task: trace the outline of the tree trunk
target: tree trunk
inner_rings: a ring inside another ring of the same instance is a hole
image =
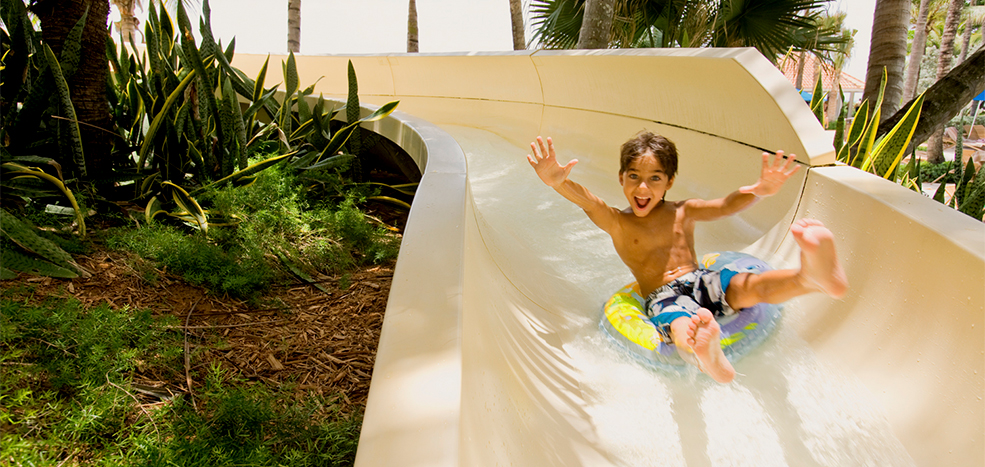
[[[870,50],[868,61],[865,87],[863,97],[874,105],[877,99],[884,68],[887,74],[887,79],[881,113],[881,120],[893,114],[899,109],[902,96],[903,72],[906,56],[907,21],[909,17],[910,0],[877,0],[874,14]]]
[[[828,92],[827,107],[827,116],[828,122],[836,122],[841,114],[843,103],[841,99],[840,87],[840,83],[842,71],[836,67],[834,70],[832,89]]]
[[[915,28],[913,41],[911,45],[910,54],[904,82],[903,99],[908,101],[914,99],[920,70],[920,66],[925,51],[928,28],[928,17],[930,2],[932,0],[921,0],[918,16]]]
[[[511,16],[511,21],[513,37],[513,50],[526,50],[524,24],[522,0],[509,0]]]
[[[926,140],[936,128],[946,123],[973,99],[973,97],[985,90],[985,47],[981,47],[973,54],[925,91],[922,111],[907,151]],[[877,129],[877,137],[885,135],[899,122],[913,103],[912,99],[893,115],[882,122]]]
[[[75,72],[68,83],[72,102],[78,119],[87,173],[90,179],[109,174],[111,170],[110,154],[113,141],[107,137],[106,131],[111,130],[111,120],[106,88],[108,76],[108,61],[106,55],[106,45],[109,10],[109,0],[43,0],[34,4],[31,9],[39,17],[43,39],[58,57],[61,51],[68,33],[88,8],[87,20],[82,33],[80,59]]]
[[[949,72],[953,56],[955,38],[961,10],[964,5],[964,0],[950,0],[941,41],[940,53],[936,75],[936,79],[940,80]],[[938,164],[944,161],[943,146],[943,134],[945,121],[935,130],[928,141],[928,149],[927,160],[932,163]]]
[[[301,25],[301,0],[288,0],[288,38],[287,43],[289,52],[298,53],[300,52]]]
[[[798,55],[797,71],[795,85],[796,90],[803,90],[803,77],[805,66],[806,51],[800,51]]]
[[[418,21],[416,4],[416,0],[409,0],[408,23],[407,50],[408,53],[415,53],[419,52],[418,31]]]
[[[586,0],[585,5],[585,11],[579,34],[579,38],[575,49],[603,49],[608,48],[614,12],[615,0]]]
[[[966,59],[970,45],[972,29],[972,25],[970,20],[965,22],[965,26],[961,38],[961,47],[957,63],[961,63]],[[976,6],[978,2],[977,0],[971,0],[970,6]]]

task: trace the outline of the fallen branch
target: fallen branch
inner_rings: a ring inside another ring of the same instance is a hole
[[[131,393],[125,389],[111,382],[108,376],[110,374],[107,372],[105,376],[107,383],[125,393],[133,399],[136,403],[138,407],[145,414],[152,424],[159,439],[160,439],[160,434],[157,426],[152,417],[149,413],[143,406],[139,400]]]
[[[291,321],[288,319],[280,319],[278,320],[273,320],[256,322],[224,325],[209,325],[187,326],[189,325],[181,326],[162,326],[163,329],[182,329],[186,330],[197,329],[209,329],[230,328],[248,326],[270,324]]]
[[[192,380],[190,376],[190,347],[188,341],[188,325],[191,315],[201,300],[200,297],[192,306],[186,316],[184,331],[184,352],[185,372],[187,389],[193,405],[193,407],[197,413],[199,412],[197,406],[192,385]]]

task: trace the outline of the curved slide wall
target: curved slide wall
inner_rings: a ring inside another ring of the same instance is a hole
[[[392,286],[357,457],[359,466],[396,465],[980,465],[985,457],[985,226],[917,194],[851,168],[834,166],[830,141],[788,82],[758,53],[745,48],[443,55],[297,56],[302,86],[319,81],[315,91],[345,99],[347,61],[351,60],[358,74],[361,103],[379,105],[398,98],[400,111],[371,127],[407,149],[425,173],[406,230]],[[834,231],[852,289],[841,301],[816,294],[790,301],[774,337],[735,367],[740,374],[735,383],[722,387],[697,374],[665,375],[629,358],[598,329],[599,308],[607,296],[631,279],[607,240],[578,209],[539,182],[524,158],[535,135],[553,136],[562,159],[580,159],[571,176],[613,205],[626,206],[617,181],[618,145],[643,128],[664,134],[676,142],[681,153],[680,172],[669,197],[718,197],[757,179],[762,149],[794,152],[803,169],[776,195],[731,218],[699,226],[695,241],[700,252],[731,249],[754,253],[777,267],[797,267],[799,250],[786,231],[795,218],[817,217]],[[255,76],[265,56],[237,54],[234,65]],[[285,57],[272,56],[267,83],[277,82],[276,63]]]

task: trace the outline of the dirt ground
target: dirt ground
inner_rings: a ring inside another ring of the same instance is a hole
[[[148,309],[156,315],[172,315],[188,343],[185,352],[185,376],[152,368],[140,368],[133,380],[134,385],[146,398],[189,392],[189,379],[193,398],[207,369],[216,364],[252,382],[266,384],[270,387],[293,387],[295,397],[317,394],[336,399],[345,413],[365,405],[385,308],[393,273],[393,265],[370,266],[350,273],[344,280],[340,277],[323,278],[316,284],[298,283],[274,287],[262,297],[260,305],[213,295],[163,271],[160,279],[148,283],[132,266],[133,260],[118,252],[96,250],[88,255],[75,257],[78,263],[93,273],[91,277],[66,280],[22,275],[15,279],[0,282],[0,287],[7,289],[24,286],[33,291],[27,299],[38,302],[46,297],[74,297],[87,306],[107,303],[114,308]]]

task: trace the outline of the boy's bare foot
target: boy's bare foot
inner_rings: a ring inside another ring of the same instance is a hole
[[[791,225],[791,232],[801,249],[801,267],[800,274],[805,286],[819,290],[834,298],[839,298],[844,295],[848,287],[847,277],[844,272],[837,257],[832,233],[820,221],[813,219],[802,219]]]
[[[693,330],[687,341],[694,351],[694,355],[700,363],[699,368],[719,383],[727,383],[733,381],[735,374],[734,368],[725,356],[720,344],[720,327],[709,310],[703,308],[698,310],[697,314],[691,317],[693,325],[689,326],[689,330]]]

